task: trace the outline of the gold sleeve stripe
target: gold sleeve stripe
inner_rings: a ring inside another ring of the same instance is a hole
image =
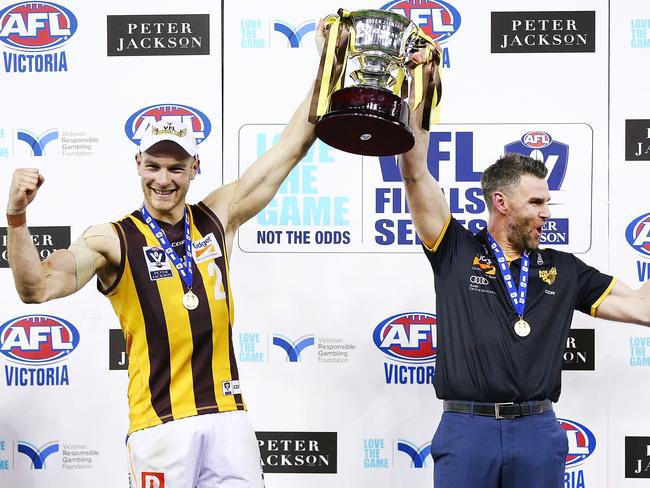
[[[450,223],[452,217],[451,214],[449,214],[439,235],[433,247],[434,248],[429,248],[424,242],[424,244],[427,249],[428,250],[432,252],[436,252],[445,234]]]
[[[592,317],[596,317],[597,308],[602,302],[609,294],[613,288],[618,278],[614,277],[613,277],[611,281],[609,286],[607,288],[599,298],[591,307],[591,315]]]

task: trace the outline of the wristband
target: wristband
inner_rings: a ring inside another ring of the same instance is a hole
[[[7,222],[9,227],[18,227],[22,226],[26,224],[26,213],[24,210],[22,213],[18,214],[10,214],[8,213],[6,214],[7,218]]]

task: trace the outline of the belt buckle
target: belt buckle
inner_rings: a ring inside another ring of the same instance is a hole
[[[503,403],[496,403],[494,404],[495,408],[495,419],[513,419],[517,417],[514,415],[504,415],[506,416],[501,415],[500,411],[500,407],[504,406],[513,405],[514,405],[514,402],[507,402]]]

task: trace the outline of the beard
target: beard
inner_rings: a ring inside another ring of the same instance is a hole
[[[525,218],[516,218],[508,230],[507,237],[510,243],[516,247],[525,250],[537,250],[540,241],[531,236],[531,232],[536,228],[533,225],[533,219]]]

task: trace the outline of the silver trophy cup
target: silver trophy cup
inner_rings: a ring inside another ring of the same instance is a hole
[[[348,12],[340,9],[337,16],[330,16],[325,20],[331,24],[328,43],[336,42],[335,54],[331,57],[333,66],[326,66],[326,61],[322,61],[319,79],[323,73],[332,73],[326,111],[316,118],[316,133],[319,138],[331,146],[347,152],[372,156],[400,154],[409,150],[414,144],[414,134],[408,126],[409,108],[407,101],[407,64],[409,55],[428,42],[414,23],[402,15],[382,10],[363,10]],[[323,51],[323,60],[327,59],[327,53]],[[322,87],[318,97],[324,97]]]

